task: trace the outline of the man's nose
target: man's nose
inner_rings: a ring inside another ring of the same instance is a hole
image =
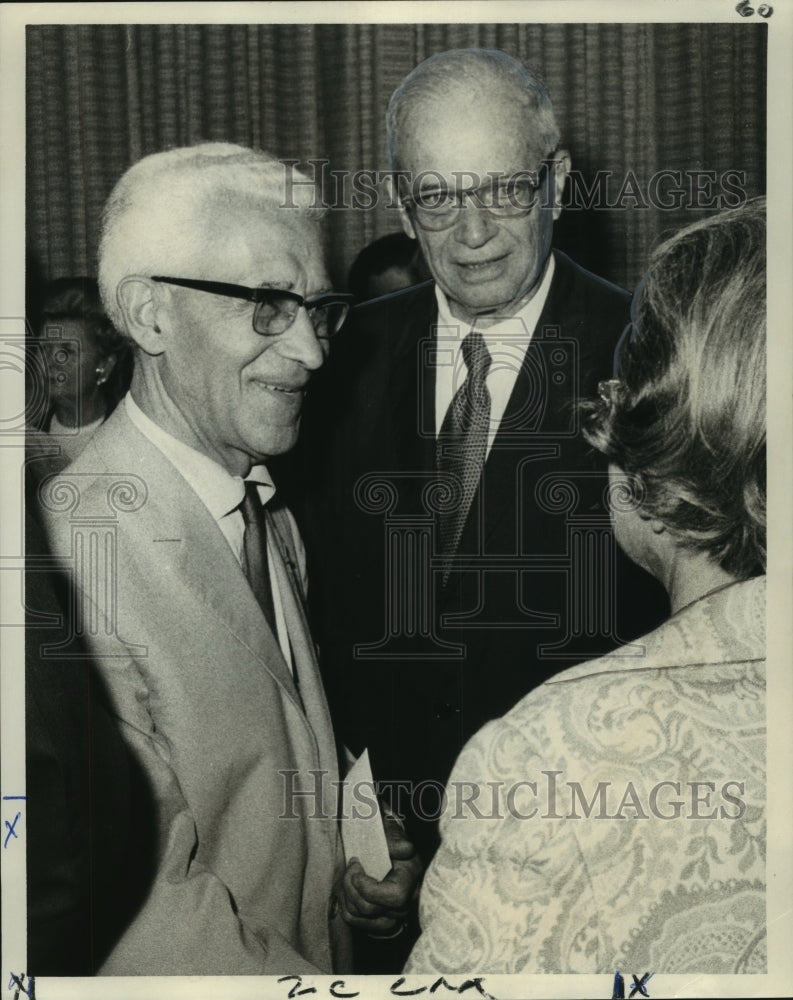
[[[319,339],[306,309],[302,306],[298,311],[292,324],[278,339],[279,351],[283,357],[296,362],[311,371],[317,370],[324,362],[327,352],[326,342]]]
[[[455,237],[457,241],[471,248],[475,248],[483,245],[497,233],[497,225],[496,221],[486,208],[481,207],[469,198],[465,198],[459,212],[459,216],[455,226]]]

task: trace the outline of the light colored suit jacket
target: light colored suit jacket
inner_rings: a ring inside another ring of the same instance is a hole
[[[422,934],[405,967],[410,973],[600,973],[657,971],[667,973],[764,973],[766,969],[765,837],[765,577],[737,584],[694,603],[642,640],[646,654],[638,660],[619,652],[564,671],[524,698],[505,717],[487,724],[465,747],[449,781],[447,809],[441,821],[442,844],[425,878],[419,903]]]
[[[283,510],[267,516],[278,552],[274,561],[300,692],[232,551],[207,509],[163,454],[142,435],[119,406],[71,467],[44,486],[42,496],[52,547],[79,585],[74,623],[83,630],[124,735],[146,775],[158,805],[156,875],[144,905],[100,970],[112,974],[264,974],[342,970],[348,966],[349,941],[332,888],[343,867],[333,782],[338,779],[334,736],[304,610],[303,573],[292,518]]]

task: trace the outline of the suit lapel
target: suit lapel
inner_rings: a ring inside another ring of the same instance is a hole
[[[335,766],[336,751],[331,720],[319,672],[314,645],[306,615],[298,569],[293,562],[293,553],[284,536],[285,532],[280,523],[281,519],[267,510],[269,536],[273,540],[275,552],[270,553],[288,632],[303,706],[319,748],[320,758],[324,767]],[[294,684],[290,673],[293,690]]]
[[[559,431],[570,422],[564,403],[577,399],[581,371],[586,362],[587,344],[580,341],[584,318],[575,292],[575,269],[567,257],[555,251],[555,270],[549,291],[487,459],[480,486],[479,501],[473,502],[459,545],[459,557],[466,561],[458,567],[461,571],[473,562],[495,532],[503,528],[505,517],[515,523],[517,476],[520,462],[533,456],[545,460],[559,454]],[[380,440],[390,442],[390,468],[435,475],[435,365],[431,356],[437,313],[433,282],[428,284],[412,301],[389,333],[393,338],[388,424]],[[548,367],[548,351],[540,344],[560,327],[564,338],[576,342],[577,356],[564,383],[557,386]],[[419,476],[401,487],[410,493],[407,509],[419,511],[424,477]],[[455,590],[453,572],[443,593],[449,595]],[[526,405],[536,397],[537,405]]]
[[[107,471],[134,472],[145,481],[148,492],[147,501],[135,515],[134,532],[120,534],[119,546],[126,541],[151,547],[160,561],[174,572],[175,577],[198,601],[216,614],[223,626],[261,662],[263,667],[299,706],[299,699],[291,672],[238,563],[224,535],[200,499],[161,451],[145,437],[129,419],[123,407],[119,406],[106,423],[107,430],[96,443],[96,449]],[[120,553],[120,558],[135,558],[134,553]]]
[[[520,368],[483,471],[478,496],[473,504],[460,541],[460,556],[470,565],[507,517],[513,524],[517,533],[516,508],[518,464],[527,457],[551,458],[559,453],[559,443],[554,437],[558,431],[562,397],[572,400],[576,398],[576,387],[566,383],[559,389],[547,369],[547,353],[540,345],[545,335],[552,335],[554,329],[561,327],[565,338],[578,337],[580,319],[573,314],[575,299],[571,289],[573,276],[566,257],[555,252],[555,269],[548,294]],[[526,443],[529,438],[536,439],[530,448]]]

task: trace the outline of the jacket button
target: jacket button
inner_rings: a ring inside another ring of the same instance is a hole
[[[434,703],[434,709],[435,719],[444,721],[451,719],[460,709],[456,706],[444,701]]]
[[[328,912],[328,916],[329,920],[333,920],[338,915],[339,909],[339,903],[338,898],[334,895],[331,899],[329,906]]]

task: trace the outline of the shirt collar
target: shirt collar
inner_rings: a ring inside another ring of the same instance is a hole
[[[140,432],[159,449],[188,483],[201,500],[216,521],[235,510],[243,500],[245,491],[243,478],[233,476],[217,462],[175,438],[147,416],[128,392],[123,401],[128,416]],[[266,504],[274,495],[275,487],[266,466],[261,464],[252,467],[246,479],[256,483],[262,504]]]
[[[521,320],[529,338],[538,321],[548,295],[555,268],[554,254],[551,253],[536,292],[517,313],[485,328],[481,331],[486,341],[504,333],[509,326],[510,332],[514,331],[516,320]],[[436,282],[435,293],[438,306],[438,316],[437,325],[445,328],[458,329],[461,340],[477,323],[467,324],[453,315],[446,295]]]

